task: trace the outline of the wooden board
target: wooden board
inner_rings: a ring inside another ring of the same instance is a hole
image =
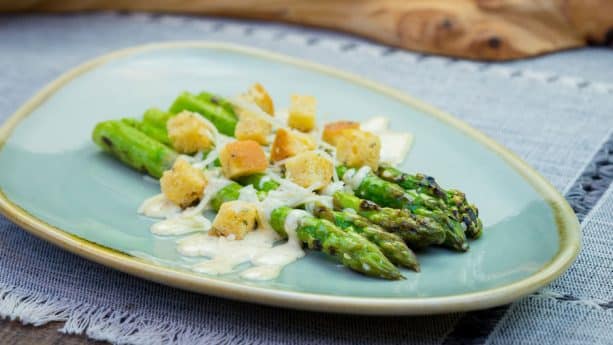
[[[110,343],[99,341],[95,341],[88,339],[83,335],[69,335],[61,333],[58,331],[63,325],[58,322],[53,322],[37,327],[29,325],[24,325],[16,321],[0,320],[0,344],[7,345],[104,345]]]
[[[613,0],[344,0],[192,0],[188,1],[172,0],[26,0],[22,1],[0,0],[0,11],[36,11],[55,12],[105,10],[147,11],[217,15],[280,21],[339,30],[364,36],[380,42],[410,50],[465,58],[485,60],[506,60],[526,57],[593,44],[613,45]]]

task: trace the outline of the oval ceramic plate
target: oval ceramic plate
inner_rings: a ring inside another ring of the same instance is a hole
[[[312,310],[368,314],[425,314],[477,309],[503,304],[534,291],[560,275],[574,260],[580,245],[579,225],[574,214],[566,202],[542,177],[511,153],[460,121],[392,89],[330,68],[253,49],[217,43],[182,42],[150,45],[119,51],[88,62],[59,78],[22,107],[4,126],[0,133],[0,189],[0,208],[5,215],[31,232],[63,248],[100,263],[143,278],[198,292],[257,303]],[[200,91],[204,89],[228,96],[240,93],[255,81],[262,82],[281,106],[286,105],[291,93],[298,92],[317,96],[321,116],[327,120],[341,119],[363,120],[374,115],[383,114],[390,117],[392,128],[412,132],[416,139],[403,169],[425,172],[437,177],[442,186],[460,188],[479,206],[485,229],[483,238],[471,242],[471,251],[461,254],[434,247],[420,255],[422,273],[404,272],[408,280],[390,282],[365,277],[338,266],[321,254],[309,252],[307,257],[288,266],[276,280],[261,282],[244,281],[234,275],[216,277],[193,273],[183,267],[190,264],[175,253],[175,238],[156,237],[148,231],[151,221],[136,214],[136,210],[143,199],[159,192],[159,187],[101,152],[90,140],[90,134],[97,121],[139,115],[152,105],[165,109],[182,90]]]

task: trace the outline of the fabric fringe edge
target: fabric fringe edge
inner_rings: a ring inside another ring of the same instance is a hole
[[[242,344],[241,339],[235,339],[226,334],[209,330],[204,327],[199,329],[170,322],[155,322],[145,316],[128,311],[80,303],[64,298],[45,296],[25,292],[14,286],[0,285],[0,318],[20,322],[25,325],[41,326],[50,322],[63,322],[63,326],[57,331],[67,334],[83,334],[94,340],[106,341],[115,344],[153,345],[158,344],[233,344],[237,341]]]

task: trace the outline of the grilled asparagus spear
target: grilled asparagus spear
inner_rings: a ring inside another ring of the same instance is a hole
[[[383,166],[378,169],[377,174],[380,178],[397,184],[406,190],[415,190],[446,201],[447,204],[453,211],[458,213],[458,216],[466,226],[466,234],[472,238],[478,238],[482,232],[482,225],[481,221],[478,217],[478,210],[476,206],[469,203],[463,192],[456,190],[445,190],[436,183],[435,179],[429,176],[421,174],[417,174],[413,175],[405,173],[395,168],[387,166]]]
[[[138,171],[144,172],[155,178],[160,178],[165,170],[170,169],[173,163],[178,156],[176,152],[166,146],[127,124],[120,121],[106,121],[98,124],[95,128],[92,135],[94,142],[104,150],[112,154],[122,162]]]
[[[361,235],[379,247],[383,254],[392,262],[414,270],[419,271],[419,265],[416,256],[406,245],[400,237],[392,233],[388,232],[358,215],[345,212],[337,212],[329,209],[322,205],[312,205],[311,211],[315,217],[326,219],[345,231],[353,231]],[[239,182],[243,185],[252,185],[263,196],[268,192],[279,187],[278,183],[269,179],[265,174],[254,174],[245,177],[239,178]]]
[[[419,264],[416,255],[407,246],[402,239],[397,235],[386,231],[382,228],[370,222],[366,219],[358,214],[345,211],[334,211],[322,205],[314,205],[308,208],[315,217],[333,222],[336,226],[347,231],[354,231],[373,243],[378,246],[382,253],[393,263],[419,272]]]
[[[146,121],[140,121],[136,119],[129,118],[125,118],[121,121],[140,131],[153,139],[167,146],[171,146],[170,140],[167,132],[165,128],[161,128]]]
[[[368,172],[359,184],[354,189],[356,196],[371,201],[380,206],[389,207],[396,209],[405,209],[414,215],[432,219],[440,223],[445,228],[445,239],[441,244],[452,249],[460,251],[467,251],[468,245],[464,229],[460,223],[451,217],[447,205],[441,200],[413,190],[405,190],[397,184],[386,181],[380,178],[372,172]],[[347,168],[343,166],[338,166],[337,171],[339,176],[343,176],[347,173],[355,173],[355,170]]]
[[[229,111],[228,107],[226,106],[219,105],[198,97],[188,92],[182,92],[170,107],[169,112],[175,114],[185,110],[199,113],[213,123],[220,133],[230,136],[234,136],[234,131],[238,120],[234,111]]]
[[[375,245],[356,233],[343,231],[330,222],[306,214],[299,219],[295,232],[298,237],[308,248],[321,251],[334,257],[344,265],[354,270],[369,276],[394,280],[402,279],[404,278],[398,270],[381,252]],[[279,207],[271,212],[270,223],[274,230],[282,237],[287,237],[285,226],[287,217],[294,209],[287,207]]]
[[[445,229],[438,223],[431,219],[413,214],[406,210],[382,207],[371,201],[359,198],[353,195],[339,191],[333,194],[333,200],[335,208],[339,210],[353,209],[361,216],[391,232],[395,233],[405,240],[410,247],[417,248],[422,248],[432,245],[442,244],[445,239]]]

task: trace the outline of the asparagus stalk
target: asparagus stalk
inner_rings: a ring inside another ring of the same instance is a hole
[[[220,133],[230,136],[234,136],[234,131],[238,120],[236,114],[228,109],[224,106],[215,104],[202,99],[188,92],[182,92],[170,107],[169,112],[175,114],[185,110],[199,113],[213,123]]]
[[[308,248],[321,251],[334,257],[345,266],[369,276],[393,280],[403,279],[404,278],[398,270],[381,252],[375,245],[356,233],[343,231],[327,220],[322,220],[310,215],[306,215],[300,219],[296,233],[300,241],[304,243]],[[285,223],[288,216],[293,209],[288,207],[279,207],[271,212],[270,221],[272,227],[280,236],[287,238]]]
[[[396,234],[406,241],[408,245],[414,248],[422,248],[432,245],[442,244],[445,239],[445,230],[440,224],[429,218],[410,213],[406,210],[382,207],[369,200],[361,199],[353,195],[339,191],[333,194],[334,207],[338,210],[353,209],[361,216],[391,232]]]
[[[313,205],[312,212],[315,217],[326,219],[330,221],[343,230],[356,232],[375,244],[390,261],[394,263],[414,270],[419,271],[419,266],[415,254],[410,250],[399,236],[388,232],[358,215],[345,212],[337,212],[329,209],[322,205]],[[278,183],[268,178],[263,174],[255,174],[243,177],[238,180],[242,185],[252,185],[263,196],[270,191],[279,187]]]
[[[478,238],[482,232],[482,225],[481,221],[478,217],[478,209],[473,205],[468,202],[465,196],[461,191],[455,190],[445,190],[438,185],[433,177],[421,174],[417,174],[413,175],[405,173],[395,168],[387,166],[383,166],[378,169],[377,174],[382,179],[396,184],[407,190],[415,190],[446,201],[446,203],[457,216],[466,226],[466,234],[472,238]]]
[[[92,134],[93,141],[104,150],[112,154],[125,164],[139,171],[146,173],[155,178],[160,178],[165,170],[171,169],[173,163],[178,156],[176,152],[166,146],[127,124],[120,121],[106,121],[98,124],[95,128]]]
[[[121,120],[123,122],[147,135],[151,138],[165,145],[170,147],[171,145],[166,129],[158,127],[157,126],[146,121],[140,121],[135,119],[129,118],[125,118]]]
[[[468,248],[468,243],[462,226],[459,222],[452,218],[447,206],[442,200],[434,198],[428,195],[411,190],[405,190],[397,184],[383,180],[372,172],[369,172],[354,190],[356,196],[373,202],[378,205],[385,207],[390,207],[396,209],[405,209],[414,215],[432,219],[441,224],[445,230],[445,240],[441,243],[446,247],[460,251],[466,251]],[[336,172],[341,176],[348,172],[347,167],[339,166]]]
[[[199,99],[205,102],[210,103],[221,106],[223,108],[230,114],[234,114],[234,106],[228,101],[224,98],[214,94],[204,91],[195,96]]]
[[[314,219],[310,219],[307,223],[302,225],[296,230],[300,240],[307,245],[310,249],[322,251],[339,259],[343,265],[368,275],[389,279],[398,279],[402,277],[395,267],[385,259],[384,253],[379,253],[377,247],[372,248],[372,244],[364,240],[358,241],[354,235],[349,235],[332,224],[318,224]],[[233,182],[218,191],[211,199],[210,203],[214,210],[218,210],[224,202],[238,199],[242,186]],[[292,209],[288,207],[282,207],[272,211],[270,222],[276,232],[283,237],[287,237],[285,230],[285,219]],[[364,249],[356,252],[356,245],[363,245]]]
[[[382,228],[370,222],[363,217],[357,214],[345,211],[334,211],[322,205],[314,205],[310,210],[315,217],[328,220],[340,228],[346,231],[353,231],[361,235],[371,242],[378,246],[382,253],[393,263],[413,270],[418,272],[420,270],[418,261],[416,255],[407,246],[402,239],[397,235],[386,231]]]

